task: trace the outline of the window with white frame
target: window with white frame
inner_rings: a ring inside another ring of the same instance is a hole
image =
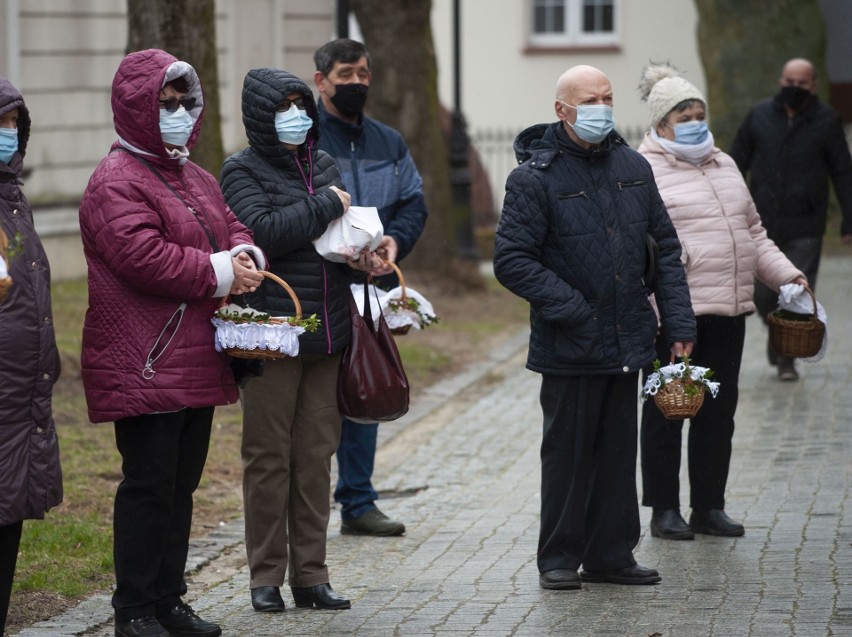
[[[532,0],[532,12],[530,44],[539,47],[594,46],[612,46],[618,44],[617,20],[618,0]]]

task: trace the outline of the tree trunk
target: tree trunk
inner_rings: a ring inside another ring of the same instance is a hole
[[[809,59],[815,66],[823,99],[827,94],[827,82],[825,71],[825,36],[824,25],[818,0],[694,0],[699,14],[698,37],[699,49],[707,83],[708,109],[716,144],[727,150],[746,113],[755,102],[776,93],[783,65],[789,58],[802,57]]]
[[[157,47],[194,66],[202,83],[205,105],[201,134],[192,152],[191,159],[218,177],[224,158],[222,139],[215,29],[215,0],[128,0],[128,34],[127,53]]]
[[[350,0],[349,4],[359,22],[370,55],[373,78],[367,108],[371,116],[399,130],[406,140],[422,178],[429,215],[424,232],[405,264],[423,274],[435,274],[445,281],[460,282],[463,286],[482,285],[476,264],[459,258],[459,253],[449,170],[449,152],[446,137],[442,134],[437,84],[437,68],[430,22],[431,0],[410,0],[400,3],[383,0]]]

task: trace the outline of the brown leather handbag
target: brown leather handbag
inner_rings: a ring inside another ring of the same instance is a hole
[[[350,311],[352,322],[351,341],[343,356],[338,381],[338,403],[342,415],[355,422],[370,423],[395,420],[407,413],[409,406],[409,385],[395,341],[382,314],[374,322],[369,295],[368,280],[364,286],[364,317],[359,313],[354,297],[350,297]]]

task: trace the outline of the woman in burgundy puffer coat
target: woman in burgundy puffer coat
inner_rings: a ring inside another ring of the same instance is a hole
[[[80,209],[81,234],[88,267],[89,303],[83,334],[82,373],[90,419],[94,422],[115,421],[115,437],[122,459],[123,478],[115,498],[114,527],[116,635],[127,637],[185,635],[216,637],[222,629],[199,618],[180,598],[186,593],[184,574],[192,515],[192,495],[198,485],[206,459],[214,407],[235,402],[239,396],[226,354],[215,351],[212,317],[223,296],[253,291],[262,279],[256,268],[265,266],[265,256],[252,244],[252,234],[229,210],[214,177],[187,158],[199,134],[204,97],[195,69],[161,50],[146,50],[125,56],[113,80],[112,107],[118,138],[89,181]]]

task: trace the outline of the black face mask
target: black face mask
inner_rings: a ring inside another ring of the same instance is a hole
[[[779,93],[781,101],[792,109],[797,110],[806,102],[811,95],[811,92],[798,86],[783,86]]]
[[[367,98],[368,86],[364,84],[351,83],[351,84],[335,84],[335,95],[330,98],[331,102],[338,111],[343,115],[350,118],[359,116],[362,112]]]

